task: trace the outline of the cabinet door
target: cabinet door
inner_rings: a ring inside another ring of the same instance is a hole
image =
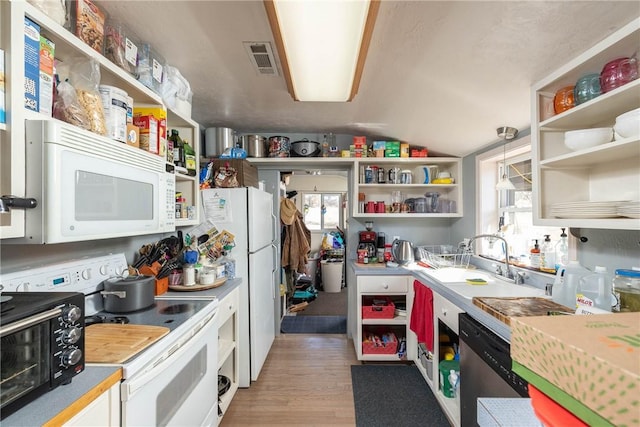
[[[119,381],[92,402],[80,412],[63,425],[71,427],[89,427],[93,426],[98,427],[104,427],[111,426],[115,427],[120,425],[120,384]]]

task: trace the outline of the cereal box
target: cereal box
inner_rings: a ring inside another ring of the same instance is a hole
[[[101,9],[89,0],[77,0],[75,3],[74,13],[75,21],[75,35],[99,53],[103,54],[103,43],[105,27],[105,14]]]
[[[39,71],[40,63],[40,26],[29,19],[25,17],[24,42],[25,92],[25,107],[33,111],[39,112],[39,87],[40,75]]]
[[[0,123],[6,123],[5,98],[5,69],[4,50],[0,49]]]
[[[159,154],[158,135],[158,120],[152,115],[147,115],[143,116],[134,114],[134,125],[139,128],[139,147],[144,150],[148,151],[155,154]]]
[[[43,36],[40,36],[39,71],[39,109],[40,113],[50,116],[52,115],[53,103],[53,94],[54,64],[55,44],[50,40]]]

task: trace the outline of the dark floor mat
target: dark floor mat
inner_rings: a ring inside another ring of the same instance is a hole
[[[357,427],[418,426],[441,427],[449,427],[449,423],[434,395],[419,371],[414,365],[352,365],[351,372]]]
[[[285,316],[281,323],[281,333],[305,333],[328,334],[346,334],[346,316]]]

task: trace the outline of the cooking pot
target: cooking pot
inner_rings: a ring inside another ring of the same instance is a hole
[[[104,311],[112,313],[122,313],[131,312],[144,309],[154,304],[155,290],[155,279],[153,276],[133,275],[125,278],[117,277],[106,279],[103,283],[104,289],[101,293],[104,300]]]
[[[391,249],[391,253],[395,261],[396,262],[401,265],[405,265],[413,263],[415,260],[414,249],[412,244],[410,241],[397,239],[393,241]]]
[[[233,129],[222,127],[217,128],[211,127],[213,128],[207,128],[205,132],[205,157],[219,157],[228,148],[235,148],[236,144],[236,137],[235,132]]]
[[[239,140],[240,148],[243,148],[247,153],[249,157],[267,157],[266,138],[260,135],[242,135]]]
[[[311,141],[306,138],[305,139],[296,141],[291,144],[292,154],[295,157],[316,157],[320,152],[320,142]]]

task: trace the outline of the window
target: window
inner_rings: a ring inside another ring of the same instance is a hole
[[[341,193],[303,193],[302,197],[304,222],[310,231],[320,231],[324,232],[335,231],[337,227],[342,228],[343,196]]]
[[[533,185],[530,138],[526,137],[508,144],[506,162],[503,162],[503,146],[477,157],[478,185],[477,230],[479,234],[492,234],[499,233],[508,241],[510,260],[521,265],[529,265],[530,251],[536,239],[541,247],[546,234],[550,235],[554,247],[560,237],[561,229],[554,227],[541,227],[533,225]],[[492,243],[487,239],[479,239],[474,244],[477,253],[492,258],[500,260],[504,259],[503,245],[497,241]],[[496,191],[495,186],[506,168],[507,176],[515,186],[514,190]]]

